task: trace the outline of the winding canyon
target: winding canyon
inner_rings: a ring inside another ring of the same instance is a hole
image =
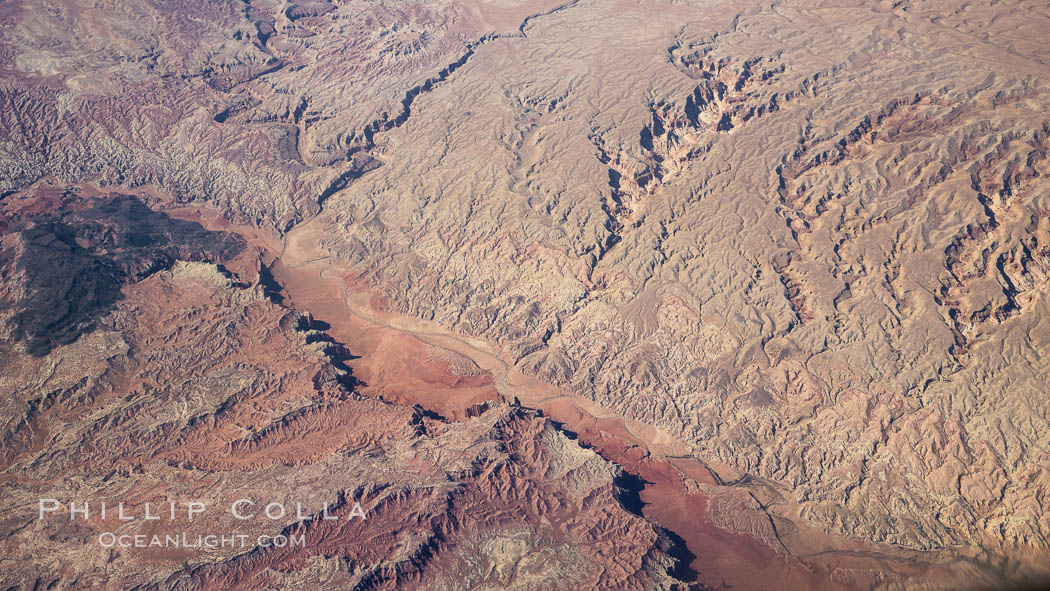
[[[0,5],[0,423],[3,452],[0,581],[5,589],[981,589],[1041,584],[1050,576],[1050,158],[1050,8],[1030,0],[717,1],[379,0],[23,1]],[[339,520],[312,514],[241,523],[229,516],[153,524],[97,516],[43,519],[38,499],[138,504],[199,499],[219,507],[244,497],[331,508]],[[104,548],[99,535],[209,530],[303,537],[299,547]]]

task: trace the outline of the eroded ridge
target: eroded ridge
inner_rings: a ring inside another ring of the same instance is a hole
[[[190,18],[176,2],[56,2],[0,6],[0,194],[5,302],[64,297],[91,305],[35,305],[38,331],[38,360],[94,339],[136,286],[172,272],[178,260],[217,261],[227,250],[142,249],[113,227],[25,241],[23,219],[7,209],[51,185],[55,202],[77,208],[70,186],[138,196],[143,206],[268,245],[231,280],[262,285],[272,304],[372,322],[343,341],[377,347],[384,362],[356,360],[370,372],[369,395],[393,406],[424,409],[405,437],[418,441],[417,425],[479,421],[519,394],[552,409],[586,441],[647,479],[641,515],[690,524],[686,540],[703,584],[763,588],[762,576],[789,586],[939,587],[992,584],[1044,568],[1050,544],[1047,399],[1048,328],[1046,163],[1050,16],[1040,2],[923,0],[817,4],[800,0],[718,3],[507,1],[202,3]],[[206,415],[181,440],[218,472],[254,460],[256,451],[281,447],[275,467],[300,455],[322,462],[290,443],[330,416],[339,433],[354,421],[335,403],[314,410],[262,410],[288,419],[277,428],[260,417],[255,434],[229,429],[230,450],[215,445]],[[23,283],[32,248],[54,269],[83,269],[86,276],[36,299]],[[67,442],[28,429],[15,438],[21,450]],[[459,357],[406,344],[417,338],[455,348]],[[19,395],[49,405],[40,380]],[[142,236],[170,240],[148,223]],[[68,245],[68,262],[46,247]],[[66,457],[40,451],[39,465]],[[712,544],[726,553],[703,561]],[[262,389],[283,390],[275,376]]]
[[[63,339],[45,352],[19,342],[6,321],[0,346],[4,420],[2,428],[4,498],[13,505],[3,545],[12,562],[1,577],[5,585],[59,588],[254,589],[296,586],[305,581],[352,589],[459,589],[464,585],[686,589],[690,572],[676,541],[624,502],[620,468],[579,445],[538,412],[505,403],[482,404],[456,422],[418,407],[366,395],[347,363],[355,357],[326,332],[326,323],[286,306],[259,280],[256,252],[225,248],[232,238],[188,221],[167,221],[198,230],[172,238],[189,240],[181,253],[210,244],[218,249],[213,262],[174,261],[139,271],[119,285],[120,294],[78,338]],[[215,508],[204,525],[181,512],[146,535],[217,534],[292,536],[303,540],[298,546],[105,549],[97,539],[103,533],[139,535],[144,522],[107,518],[38,520],[36,498],[41,497],[99,504],[123,502],[139,516],[145,501],[164,506],[167,498],[193,499]],[[34,195],[5,200],[5,217],[16,221],[2,243],[5,262],[32,229],[62,218],[78,236],[95,236],[93,214],[134,197],[43,189]],[[221,508],[240,498],[267,499],[299,508],[276,519],[241,520]],[[6,293],[17,293],[38,273],[62,270],[45,267],[5,275]],[[119,238],[137,226],[113,215],[101,237]],[[439,359],[429,362],[454,380],[464,372]],[[141,253],[128,249],[97,255],[133,259]],[[57,572],[49,564],[56,558],[69,565]],[[216,263],[220,261],[244,274],[238,277]]]
[[[985,323],[999,324],[1022,313],[1038,296],[1036,292],[1048,285],[1050,262],[1048,215],[1034,207],[1036,194],[1047,192],[1047,141],[1050,125],[1045,123],[1042,129],[1034,131],[1027,137],[1003,137],[998,144],[970,166],[971,185],[984,209],[984,220],[967,225],[946,250],[945,266],[952,279],[940,292],[950,308],[949,313],[964,339],[980,331]]]

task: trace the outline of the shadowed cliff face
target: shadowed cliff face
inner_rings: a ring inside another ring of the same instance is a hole
[[[134,196],[118,195],[98,201],[84,209],[63,209],[48,215],[27,218],[7,229],[0,263],[5,280],[19,283],[0,290],[4,305],[13,313],[8,320],[15,342],[22,342],[32,355],[45,355],[57,346],[71,343],[95,326],[97,319],[109,311],[121,296],[121,286],[168,268],[177,260],[211,262],[220,262],[236,255],[244,248],[239,236],[221,232],[208,232],[196,223],[174,219],[151,210]]]
[[[36,210],[34,198],[19,196],[20,211],[0,205],[13,224],[5,239],[5,294],[18,306],[13,324],[21,331],[0,339],[0,464],[2,588],[252,590],[301,587],[306,580],[311,588],[457,590],[467,585],[496,588],[574,588],[687,590],[696,577],[683,544],[624,504],[625,481],[619,468],[566,436],[540,413],[492,399],[454,422],[411,403],[400,404],[362,393],[347,364],[359,358],[325,332],[329,324],[281,304],[280,285],[259,273],[257,256],[237,237],[149,211],[134,197],[117,195]],[[251,544],[211,550],[103,547],[100,535],[106,534],[244,535]],[[184,512],[154,528],[151,522],[100,517],[99,504],[125,502],[141,517],[145,501],[164,507],[170,499],[195,499],[212,507],[206,519],[190,520]],[[237,520],[225,509],[240,497],[297,508],[276,519]],[[38,498],[92,503],[92,519],[37,519]],[[492,391],[492,378],[479,370],[464,380],[447,362],[422,361],[439,381]],[[302,536],[299,547],[258,546],[258,536]],[[213,263],[187,261],[226,260],[244,276],[236,276]],[[25,352],[11,346],[14,338],[28,340]]]

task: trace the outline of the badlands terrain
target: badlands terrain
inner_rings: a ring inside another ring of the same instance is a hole
[[[1050,581],[1050,5],[1029,0],[769,1],[536,0],[326,1],[21,0],[0,4],[0,589],[999,589]],[[164,522],[37,515],[40,499],[133,505],[199,502],[221,508],[240,498],[303,504],[304,512],[242,522],[219,510],[204,524],[183,512]],[[242,548],[107,548],[99,535],[170,532],[246,534],[254,543]],[[259,535],[303,536],[302,547],[255,546]]]

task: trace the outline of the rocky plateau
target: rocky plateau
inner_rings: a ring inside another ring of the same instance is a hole
[[[97,0],[22,0],[0,4],[0,548],[0,589],[885,589],[889,590],[1034,588],[1050,581],[1050,8],[1033,0],[317,0]],[[138,506],[196,500],[221,509],[242,498],[301,504],[307,511],[244,522],[221,510],[204,522],[184,512],[157,523],[100,516],[37,515],[41,498]],[[100,535],[170,531],[301,537],[303,545],[163,549],[104,547]]]

